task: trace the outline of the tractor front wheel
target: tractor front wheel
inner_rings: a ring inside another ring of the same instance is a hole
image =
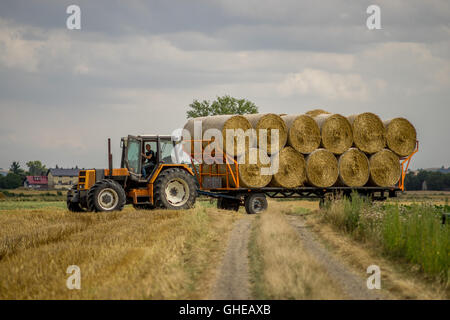
[[[121,185],[114,181],[109,179],[105,179],[95,183],[89,190],[87,200],[88,207],[90,211],[94,211],[98,212],[105,211],[121,211],[126,203],[126,195],[124,190]]]

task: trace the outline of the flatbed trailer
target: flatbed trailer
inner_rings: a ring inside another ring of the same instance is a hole
[[[191,152],[191,163],[199,186],[197,194],[217,199],[217,205],[219,209],[233,210],[238,211],[240,206],[244,206],[247,213],[251,214],[261,212],[267,209],[267,197],[275,199],[318,199],[321,207],[327,197],[334,198],[338,196],[351,197],[352,192],[355,192],[371,201],[383,201],[389,198],[397,197],[397,193],[405,191],[404,182],[410,162],[414,154],[418,152],[419,144],[417,140],[415,149],[412,154],[404,158],[400,158],[401,170],[401,176],[398,185],[390,187],[380,187],[372,186],[356,187],[336,186],[325,188],[306,186],[294,188],[271,187],[255,188],[245,188],[239,187],[239,166],[235,159],[222,152],[226,170],[224,173],[212,172],[213,165],[208,166],[209,170],[204,170],[203,164],[195,165],[194,160],[195,154]],[[217,183],[222,184],[225,177],[225,186],[217,187]],[[190,140],[191,143],[197,140]]]

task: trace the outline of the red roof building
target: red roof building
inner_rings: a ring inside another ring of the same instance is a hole
[[[48,188],[48,177],[46,176],[26,176],[25,180],[24,181],[24,185],[25,187],[34,188]]]

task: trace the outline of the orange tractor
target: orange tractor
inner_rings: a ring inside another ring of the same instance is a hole
[[[171,209],[188,209],[194,205],[197,194],[196,180],[192,169],[186,164],[182,164],[178,161],[173,161],[174,156],[178,157],[175,151],[175,143],[170,136],[162,135],[149,135],[145,136],[130,136],[121,139],[122,152],[121,167],[116,169],[112,169],[112,159],[110,141],[108,139],[109,169],[79,170],[78,184],[69,191],[67,197],[67,206],[70,211],[78,212],[83,211],[111,211],[122,210],[125,204],[131,204],[138,209],[164,208]],[[141,155],[145,152],[146,145],[150,145],[152,150],[155,150],[155,162],[147,176],[142,173],[143,160]]]

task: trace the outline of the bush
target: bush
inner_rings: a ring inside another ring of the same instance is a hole
[[[448,207],[447,205],[441,206],[435,206],[427,204],[416,204],[408,206],[372,204],[365,199],[356,194],[352,194],[351,199],[346,198],[328,203],[323,212],[323,220],[333,225],[338,229],[360,241],[367,241],[376,245],[388,256],[405,259],[411,263],[418,265],[423,272],[438,277],[444,281],[448,282],[448,270],[450,266],[450,224],[443,225],[441,221],[442,214]]]

